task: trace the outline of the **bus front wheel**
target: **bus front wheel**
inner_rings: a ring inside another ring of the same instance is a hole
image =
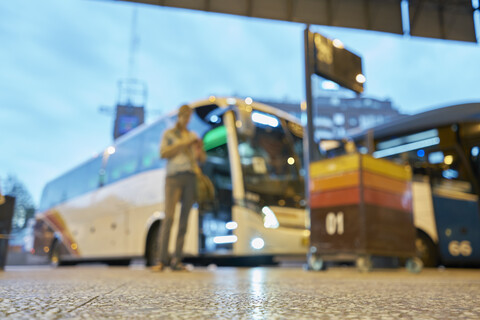
[[[160,230],[160,223],[156,222],[151,228],[148,234],[147,239],[145,258],[146,260],[146,266],[148,267],[152,266],[156,264],[158,259],[158,253],[159,249],[158,244],[158,238]]]
[[[438,255],[437,248],[433,241],[430,238],[430,237],[420,230],[417,230],[417,235],[415,241],[416,252],[416,256],[423,262],[423,267],[437,267],[438,263]]]

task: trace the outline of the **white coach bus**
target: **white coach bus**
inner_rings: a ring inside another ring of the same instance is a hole
[[[209,97],[209,99],[189,104],[194,110],[189,126],[203,140],[207,158],[202,171],[211,178],[215,187],[216,201],[209,205],[198,204],[193,207],[190,216],[184,251],[186,257],[207,258],[243,257],[270,258],[283,255],[306,254],[309,235],[305,205],[302,141],[303,129],[297,119],[278,109],[247,99]],[[164,131],[176,123],[176,113],[172,113],[149,125],[143,125],[125,134],[103,152],[50,182],[44,188],[34,230],[35,234],[34,254],[47,256],[53,264],[91,260],[109,261],[145,258],[147,265],[154,263],[157,247],[157,235],[164,216],[164,198],[165,160],[159,158],[159,143]],[[171,251],[175,244],[171,241]]]

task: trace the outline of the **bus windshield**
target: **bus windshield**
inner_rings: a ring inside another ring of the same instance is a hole
[[[296,135],[294,131],[277,117],[273,115],[253,110],[248,116],[243,116],[241,121],[237,121],[238,146],[243,172],[245,188],[247,195],[258,195],[264,205],[302,207],[304,202],[304,181],[301,175],[301,163],[302,139]]]

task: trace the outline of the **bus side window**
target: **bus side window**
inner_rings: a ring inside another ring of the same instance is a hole
[[[471,181],[471,177],[468,176],[468,172],[465,167],[458,154],[452,150],[445,150],[443,151],[436,151],[429,154],[428,159],[430,164],[429,168],[432,186],[435,189],[442,189],[464,193],[472,193],[474,192]]]
[[[136,173],[138,169],[140,160],[142,145],[141,136],[137,136],[116,146],[115,152],[108,157],[107,163],[105,168],[106,174],[105,184],[109,184],[132,175]]]
[[[142,139],[143,147],[141,151],[141,155],[140,166],[139,171],[143,171],[152,169],[165,167],[166,163],[166,159],[160,159],[159,154],[159,149],[160,141],[163,135],[165,128],[166,127],[164,123],[158,123],[141,133]]]

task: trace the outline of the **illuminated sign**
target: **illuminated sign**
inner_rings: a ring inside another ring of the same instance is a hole
[[[131,115],[123,115],[119,117],[119,122],[118,131],[121,135],[125,133],[138,126],[140,121],[138,117]]]
[[[135,128],[144,122],[144,107],[135,107],[131,106],[117,105],[116,111],[116,115],[114,127],[114,139],[115,139]]]
[[[313,37],[314,47],[315,69],[315,73],[320,76],[335,82],[344,87],[360,93],[364,90],[363,85],[366,80],[362,70],[362,61],[360,57],[345,49],[342,43],[338,39],[332,40],[325,37],[317,33],[315,33]]]

